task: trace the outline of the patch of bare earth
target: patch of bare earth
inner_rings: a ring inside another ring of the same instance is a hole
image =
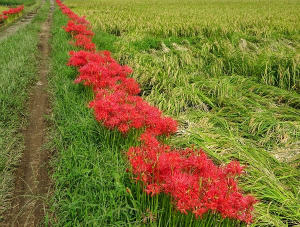
[[[41,25],[39,49],[40,49],[41,55],[38,73],[39,75],[39,80],[31,92],[28,105],[29,111],[28,126],[25,132],[25,148],[20,165],[15,174],[15,188],[14,197],[12,203],[12,209],[6,214],[4,226],[37,226],[44,220],[45,212],[45,204],[44,199],[49,189],[50,183],[48,175],[48,165],[49,153],[45,148],[47,123],[46,125],[45,115],[49,114],[50,109],[49,106],[48,94],[46,90],[47,86],[47,82],[50,48],[48,43],[50,36],[50,28],[52,23],[53,5],[53,1],[51,1],[51,9],[45,22]]]

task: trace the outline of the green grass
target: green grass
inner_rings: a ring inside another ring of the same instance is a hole
[[[127,64],[135,70],[133,75],[141,85],[143,98],[162,109],[165,113],[178,119],[180,127],[171,144],[178,147],[196,146],[201,147],[219,164],[237,160],[247,166],[247,175],[240,180],[241,187],[248,193],[254,194],[260,201],[256,208],[254,226],[289,226],[299,224],[300,216],[299,204],[300,174],[299,137],[300,133],[299,56],[299,33],[298,26],[299,16],[296,12],[300,6],[299,2],[293,0],[265,2],[253,0],[247,2],[223,0],[209,1],[170,2],[169,0],[158,1],[154,4],[141,1],[105,1],[97,2],[93,0],[83,2],[74,0],[64,2],[80,15],[87,15],[87,19],[91,21],[96,33],[94,40],[99,49],[107,49],[113,52],[113,56],[123,64]],[[62,223],[71,223],[74,218],[82,217],[75,223],[84,225],[93,219],[95,224],[117,225],[127,223],[125,213],[132,215],[124,204],[124,198],[112,196],[111,200],[125,208],[124,213],[106,198],[107,189],[116,194],[119,188],[108,187],[109,183],[104,184],[106,189],[94,187],[96,177],[101,177],[100,181],[114,176],[112,169],[116,170],[120,184],[128,185],[126,176],[122,173],[124,165],[118,151],[114,151],[116,161],[122,167],[115,167],[113,159],[107,160],[111,155],[106,152],[102,138],[90,112],[86,108],[87,100],[91,99],[91,94],[80,86],[67,85],[64,77],[61,95],[65,93],[68,86],[72,87],[70,94],[64,96],[65,102],[60,106],[67,115],[63,114],[57,117],[62,120],[59,126],[58,143],[62,162],[58,164],[56,175],[58,182],[55,204],[60,211],[58,220]],[[72,81],[76,73],[65,66],[54,71],[63,72]],[[102,209],[100,218],[96,218],[102,208],[113,216],[116,212],[121,215],[109,222]],[[81,89],[76,102],[72,105],[67,105],[75,89]],[[69,134],[63,128],[72,117],[69,129]],[[88,162],[93,170],[92,177],[85,166]],[[81,168],[82,164],[88,173],[77,175]],[[67,62],[67,54],[61,58],[58,62]],[[65,182],[76,182],[77,179],[81,183],[75,185]],[[83,110],[75,111],[75,106],[81,106]],[[82,210],[83,202],[88,208]],[[71,133],[77,135],[72,140]],[[102,175],[102,167],[107,173]],[[57,39],[60,45],[63,39]],[[91,188],[96,190],[87,193]],[[187,20],[189,26],[184,26]],[[65,141],[63,146],[60,141]],[[64,48],[60,46],[57,50]]]
[[[57,226],[92,226],[97,223],[101,226],[106,226],[114,223],[117,224],[121,216],[124,221],[132,213],[126,205],[127,196],[124,192],[125,164],[122,158],[117,144],[108,144],[99,134],[103,133],[103,129],[96,123],[92,114],[86,107],[88,100],[91,99],[91,93],[83,87],[73,84],[75,71],[66,65],[70,48],[68,44],[69,38],[61,26],[65,25],[67,21],[66,17],[57,9],[54,14],[54,20],[52,32],[53,36],[52,41],[52,73],[50,81],[53,94],[53,120],[55,131],[53,135],[53,145],[57,153],[57,159],[55,162],[55,172],[54,176],[55,186],[55,194],[53,202],[53,212],[58,220]]]
[[[0,224],[3,218],[2,216],[5,211],[10,209],[10,204],[14,191],[14,178],[13,173],[18,165],[24,146],[22,131],[26,125],[26,118],[28,114],[26,107],[26,103],[31,86],[36,82],[36,78],[38,58],[38,46],[39,39],[38,35],[41,23],[46,19],[46,13],[49,8],[48,2],[39,12],[33,22],[20,30],[14,35],[7,38],[0,43],[0,56],[1,60],[0,69],[0,87],[1,91],[0,96],[0,179]]]
[[[5,2],[1,2],[1,0],[0,0],[0,15],[3,11],[4,10],[8,10],[10,6],[11,7],[16,7],[22,4],[24,5],[24,10],[20,13],[17,15],[10,15],[8,19],[0,26],[0,32],[1,32],[6,29],[6,27],[18,21],[25,15],[29,12],[31,12],[35,11],[40,7],[42,2],[40,1],[34,0],[28,1],[24,1],[19,4],[13,4],[13,2],[9,1]],[[2,11],[1,9],[2,7],[3,9]],[[2,4],[4,5],[1,5]]]
[[[1,6],[0,4],[0,14],[4,11],[9,9],[9,8],[5,6]]]
[[[93,95],[91,91],[81,85],[73,84],[77,72],[65,64],[69,58],[68,51],[72,49],[68,44],[70,37],[61,27],[66,24],[67,18],[57,9],[54,15],[52,46],[52,70],[50,81],[52,93],[53,113],[52,120],[54,125],[51,139],[53,148],[58,153],[53,161],[54,173],[53,177],[54,183],[54,194],[51,207],[52,225],[57,226],[143,226],[147,225],[156,226],[164,226],[168,224],[172,226],[186,226],[186,222],[193,226],[210,226],[207,221],[196,220],[193,215],[186,216],[174,211],[169,197],[163,196],[151,198],[141,191],[140,186],[135,184],[125,170],[128,166],[123,152],[127,151],[130,146],[137,145],[136,133],[132,132],[128,137],[124,137],[118,132],[109,131],[96,122],[92,113],[87,107],[88,101],[92,99]],[[220,217],[211,215],[211,221],[217,222],[221,226],[228,226],[232,221],[225,220],[220,223]],[[102,41],[108,44],[111,40],[108,34]],[[244,226],[238,223],[234,226]],[[160,220],[157,224],[158,216]]]

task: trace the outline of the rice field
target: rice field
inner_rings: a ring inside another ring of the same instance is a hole
[[[170,142],[174,147],[185,147],[190,146],[201,147],[217,163],[227,163],[231,160],[237,160],[247,166],[247,174],[240,182],[245,192],[254,194],[260,201],[256,208],[254,226],[290,226],[299,224],[300,216],[299,204],[300,176],[300,146],[299,141],[300,129],[300,95],[299,54],[300,2],[295,0],[281,1],[265,1],[251,0],[247,1],[221,0],[207,1],[203,0],[177,1],[165,0],[148,2],[141,0],[88,1],[68,0],[63,2],[80,16],[86,15],[96,33],[94,40],[99,49],[111,51],[116,59],[123,64],[129,65],[134,71],[133,76],[141,85],[143,98],[179,121],[179,129]]]
[[[300,227],[300,113],[300,0],[176,0],[74,0],[56,1],[57,5],[53,8],[54,2],[31,0],[0,0],[0,14],[10,6],[25,5],[24,14],[41,7],[30,23],[18,29],[0,43],[0,91],[0,106],[0,225],[26,225],[30,217],[21,218],[24,209],[38,218],[34,223],[45,226],[176,226],[204,227],[253,226]],[[41,86],[38,72],[49,69],[48,103],[44,106],[50,114],[41,119],[45,124],[42,131],[46,131],[42,145],[36,153],[46,151],[50,154],[40,167],[49,177],[47,187],[34,179],[38,191],[48,191],[30,195],[18,190],[18,180],[27,184],[24,170],[33,168],[36,157],[29,163],[23,154],[26,139],[31,134],[23,135],[32,111],[27,104],[33,87]],[[14,201],[25,196],[33,200],[42,200],[40,212],[29,204],[21,204],[19,211]],[[51,31],[49,46],[50,56],[42,54],[45,29]],[[245,174],[239,175],[244,171],[238,163],[245,167]],[[5,35],[7,26],[0,30]],[[45,60],[44,67],[38,66]]]
[[[0,4],[0,13],[1,13],[6,10],[8,10],[8,7],[4,6],[1,6]]]

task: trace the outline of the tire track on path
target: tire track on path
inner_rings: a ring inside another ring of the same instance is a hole
[[[49,152],[44,147],[46,140],[46,131],[47,125],[44,116],[50,113],[48,94],[46,90],[48,84],[47,81],[47,77],[49,70],[49,63],[50,47],[48,42],[50,38],[50,30],[52,23],[52,18],[54,7],[54,2],[51,0],[51,5],[47,20],[42,23],[39,35],[40,42],[38,47],[41,53],[38,75],[39,80],[32,90],[28,105],[29,110],[28,125],[25,131],[25,148],[20,165],[16,172],[15,179],[15,187],[14,198],[12,204],[12,208],[9,214],[7,214],[5,226],[37,226],[44,220],[45,212],[45,204],[44,199],[49,189],[50,183],[48,175],[48,168]]]

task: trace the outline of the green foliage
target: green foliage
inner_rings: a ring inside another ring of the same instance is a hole
[[[299,56],[299,33],[297,29],[299,5],[297,0],[264,2],[258,0],[242,1],[217,0],[213,1],[173,1],[167,0],[150,2],[134,0],[97,1],[93,0],[85,1],[73,0],[64,2],[81,16],[85,14],[96,32],[94,40],[100,50],[108,49],[113,52],[118,61],[133,68],[134,72],[133,76],[141,84],[143,97],[166,113],[178,119],[180,126],[176,136],[171,140],[171,144],[178,147],[196,146],[201,147],[219,164],[226,163],[230,160],[238,160],[247,166],[248,175],[242,179],[240,183],[245,191],[254,194],[260,201],[256,208],[256,223],[252,226],[287,226],[299,224],[300,217],[299,206],[300,174],[299,137],[300,133]],[[166,216],[159,220],[156,215],[160,211],[142,204],[155,204],[156,198],[138,198],[140,194],[124,172],[126,164],[119,153],[127,148],[122,139],[118,139],[118,149],[113,148],[116,144],[104,138],[115,133],[102,132],[85,106],[90,94],[81,87],[71,86],[75,72],[64,66],[53,70],[60,73],[59,86],[61,90],[57,95],[65,100],[57,107],[59,133],[57,137],[57,146],[63,161],[58,164],[56,175],[57,183],[57,192],[54,205],[61,223],[68,225],[74,220],[76,225],[143,225],[142,219],[153,221],[149,225],[155,226],[167,220]],[[62,44],[69,39],[57,28],[64,25],[63,19],[57,16],[56,40],[57,50],[65,50]],[[92,174],[75,176],[75,173],[93,168]],[[121,188],[128,188],[132,191],[132,198],[125,193],[118,194]],[[68,60],[66,52],[64,57],[55,56],[57,64]],[[112,183],[117,178],[118,185]],[[159,199],[159,207],[164,199]],[[161,215],[168,214],[166,209]],[[77,139],[71,139],[74,133]],[[175,217],[169,220],[176,221]]]
[[[0,118],[0,225],[3,218],[2,216],[4,212],[10,209],[10,204],[14,189],[14,171],[19,162],[24,147],[22,132],[26,124],[25,116],[27,115],[26,104],[29,90],[36,80],[37,66],[37,59],[38,51],[37,47],[39,40],[38,34],[41,22],[46,19],[46,12],[50,4],[45,4],[44,8],[40,9],[36,17],[31,24],[19,30],[15,35],[11,36],[0,42],[0,57],[1,61],[0,68]]]
[[[72,48],[68,44],[69,38],[67,33],[61,28],[68,20],[57,10],[54,16],[52,47],[52,75],[49,77],[53,94],[53,122],[54,126],[51,139],[52,145],[58,152],[53,164],[55,169],[53,177],[55,184],[55,193],[52,203],[52,224],[59,226],[168,226],[211,226],[213,222],[215,226],[245,226],[241,223],[223,218],[214,214],[208,214],[204,220],[196,219],[192,214],[184,215],[175,210],[168,196],[151,197],[141,190],[141,186],[136,184],[126,170],[128,166],[124,154],[130,146],[137,146],[139,132],[132,131],[125,137],[120,132],[107,130],[95,121],[93,114],[87,107],[88,100],[92,99],[93,93],[84,86],[73,83],[77,72],[65,64],[69,58],[68,51]],[[99,32],[95,39],[99,43],[103,44],[102,48],[111,46],[118,40],[114,36]]]
[[[5,6],[1,6],[0,4],[0,14],[4,11],[9,9],[9,8]]]
[[[51,89],[53,93],[53,120],[55,131],[53,135],[53,145],[58,152],[55,164],[55,194],[52,207],[59,221],[57,226],[96,226],[121,225],[132,222],[137,211],[130,207],[131,199],[130,195],[126,191],[126,185],[129,180],[126,174],[126,165],[119,148],[124,145],[126,139],[119,134],[113,132],[109,133],[103,128],[97,124],[91,112],[87,107],[87,103],[91,98],[92,93],[87,89],[82,86],[73,83],[74,77],[76,73],[74,69],[66,66],[70,46],[68,45],[69,37],[61,27],[67,23],[66,17],[62,15],[60,11],[56,10],[54,14],[52,49],[52,74],[50,78]]]

